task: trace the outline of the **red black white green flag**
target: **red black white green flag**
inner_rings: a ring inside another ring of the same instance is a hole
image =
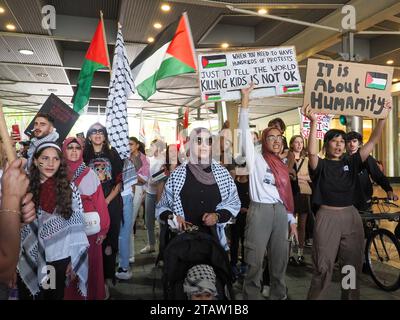
[[[132,73],[137,93],[145,100],[149,99],[156,91],[157,81],[163,79],[181,74],[196,72],[197,69],[193,41],[187,16],[185,12],[180,19],[171,24],[156,37],[154,42],[146,47],[131,64]]]

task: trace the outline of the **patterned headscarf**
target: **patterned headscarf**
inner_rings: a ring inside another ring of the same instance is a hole
[[[186,276],[183,286],[184,290],[190,300],[192,295],[196,294],[209,293],[213,295],[214,297],[217,296],[216,281],[216,275],[213,268],[209,265],[202,264],[196,265],[189,269]]]

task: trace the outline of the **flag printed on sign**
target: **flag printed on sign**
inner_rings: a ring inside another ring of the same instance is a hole
[[[144,100],[148,100],[156,91],[157,81],[170,77],[182,74],[197,72],[197,67],[193,42],[187,15],[184,13],[180,19],[171,24],[158,35],[153,43],[148,45],[144,49],[131,64],[132,74],[135,79],[134,82],[137,92]]]
[[[282,88],[283,93],[290,93],[297,92],[301,92],[302,90],[301,86],[297,84],[293,84],[295,85],[284,85]]]
[[[214,55],[210,56],[203,56],[201,61],[202,63],[203,68],[209,68],[226,67],[227,65],[227,60],[226,55]]]
[[[205,94],[205,100],[208,101],[217,101],[221,99],[220,93],[218,92],[214,92],[216,93],[211,93]]]
[[[365,87],[367,88],[381,90],[385,90],[387,83],[388,75],[384,73],[371,72],[367,72],[365,82]]]

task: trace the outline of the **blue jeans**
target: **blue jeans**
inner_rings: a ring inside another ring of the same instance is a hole
[[[132,194],[122,196],[123,200],[123,211],[124,223],[121,223],[119,238],[119,267],[124,269],[128,269],[129,265],[129,260],[131,249],[131,238],[133,226],[133,198]]]

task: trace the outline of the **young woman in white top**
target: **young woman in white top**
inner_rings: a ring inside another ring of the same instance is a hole
[[[252,87],[242,90],[242,106],[239,118],[239,128],[241,132],[242,144],[249,172],[250,197],[251,201],[247,216],[245,236],[245,260],[249,266],[247,275],[244,281],[243,292],[243,299],[261,299],[260,290],[261,292],[262,265],[265,253],[267,250],[271,282],[270,299],[286,299],[286,291],[285,276],[288,259],[288,222],[290,222],[290,233],[297,237],[296,223],[293,214],[293,200],[288,169],[279,157],[282,147],[283,136],[281,131],[276,128],[266,128],[263,132],[261,141],[262,145],[262,154],[255,152],[253,142],[249,128],[249,114],[248,109],[249,97]]]

